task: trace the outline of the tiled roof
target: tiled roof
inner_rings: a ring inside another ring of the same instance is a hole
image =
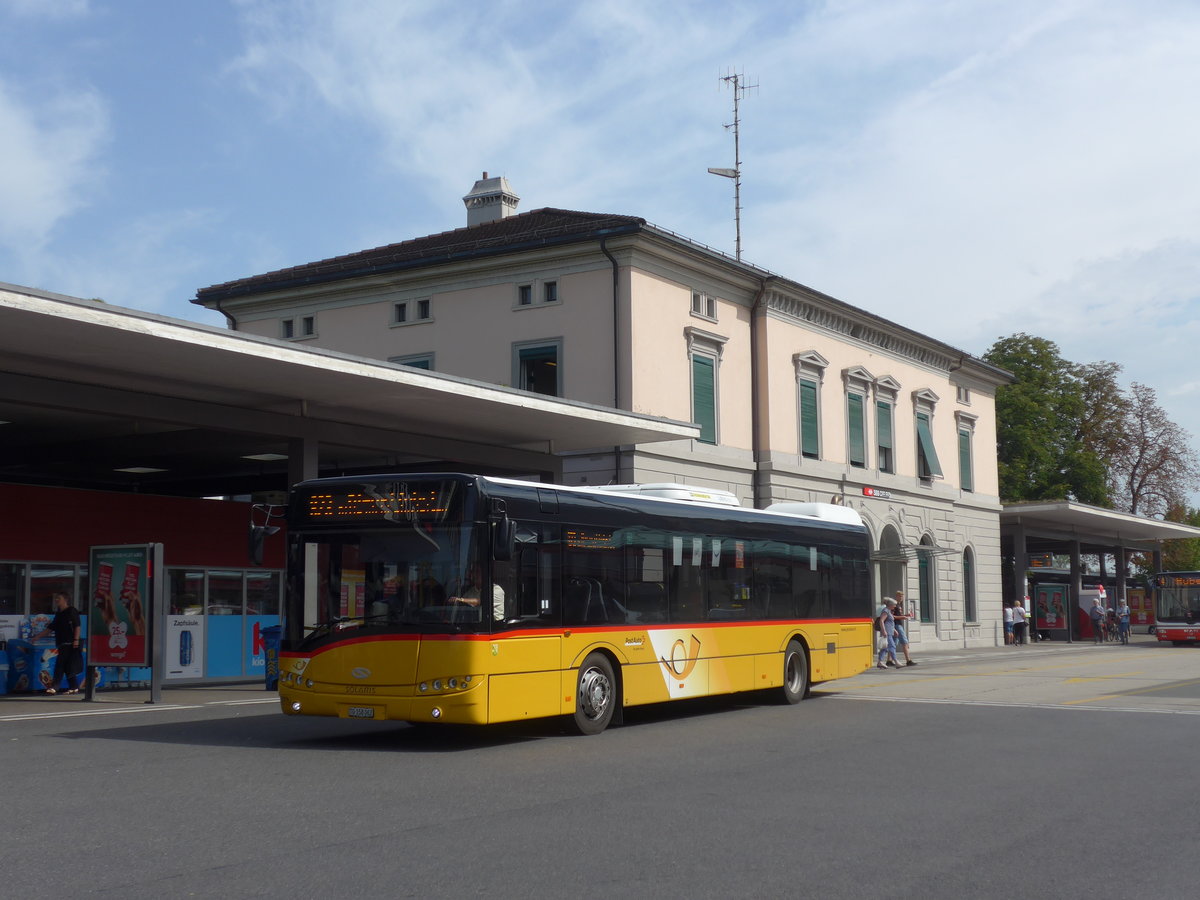
[[[599,238],[608,231],[639,231],[647,222],[639,217],[581,212],[551,208],[544,208],[498,220],[240,279],[200,289],[193,303],[205,304],[224,299],[309,284],[332,281],[527,248]]]

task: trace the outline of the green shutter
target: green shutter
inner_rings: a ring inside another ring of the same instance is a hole
[[[917,413],[916,419],[918,442],[918,474],[922,477],[942,477],[943,473],[936,452],[932,436],[929,416],[924,413]]]
[[[800,411],[801,443],[802,456],[809,458],[819,458],[819,427],[817,383],[801,379],[799,383]]]
[[[973,477],[971,453],[971,435],[968,430],[963,429],[958,432],[959,444],[959,457],[961,489],[965,491],[973,491]]]
[[[890,403],[885,401],[877,401],[876,407],[877,415],[876,429],[879,452],[878,457],[878,466],[880,470],[890,472],[894,470],[893,453],[893,426],[892,407]]]
[[[865,467],[866,463],[865,436],[865,427],[863,411],[863,396],[849,392],[847,396],[847,405],[849,425],[849,461],[852,466]]]
[[[693,421],[701,427],[699,441],[716,444],[715,369],[715,362],[712,358],[696,355],[692,359],[692,391]]]

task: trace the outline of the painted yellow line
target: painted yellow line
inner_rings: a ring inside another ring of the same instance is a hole
[[[1064,683],[1079,683],[1106,680],[1109,679],[1126,677],[1144,674],[1144,671],[1137,671],[1122,673],[1114,673],[1109,675],[1067,678]]]
[[[1196,685],[1200,684],[1200,679],[1190,681],[1178,682],[1125,691],[1072,701],[1066,701],[1061,705],[1075,705],[1095,702],[1122,697],[1144,694],[1148,694],[1168,689]]]

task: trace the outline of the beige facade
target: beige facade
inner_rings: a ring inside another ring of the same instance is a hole
[[[877,550],[877,584],[880,595],[903,589],[919,608],[922,623],[911,627],[914,652],[923,645],[982,646],[1002,642],[999,513],[994,395],[1008,374],[933,339],[628,217],[611,227],[594,216],[543,210],[367,253],[404,263],[352,267],[342,276],[321,276],[320,264],[202,290],[197,301],[222,310],[239,330],[402,362],[494,384],[528,387],[522,351],[538,357],[538,388],[574,400],[686,421],[702,421],[711,399],[712,438],[572,453],[563,463],[568,483],[687,482],[731,490],[750,506],[789,500],[845,502],[863,515]],[[572,214],[578,217],[573,238],[531,246],[530,235],[545,234],[537,218],[553,214],[569,233]],[[484,237],[477,250],[446,259],[442,244],[457,246],[477,232]]]

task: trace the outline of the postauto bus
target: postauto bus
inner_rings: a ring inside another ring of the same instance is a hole
[[[853,509],[820,504],[789,504],[763,511],[741,508],[731,494],[673,485],[576,488],[467,475],[408,474],[314,480],[295,485],[289,500],[289,554],[284,630],[280,659],[280,698],[284,713],[426,723],[493,723],[565,715],[582,734],[597,734],[622,716],[623,707],[733,692],[769,690],[788,704],[804,699],[812,683],[860,673],[870,664],[872,638],[867,531]]]

